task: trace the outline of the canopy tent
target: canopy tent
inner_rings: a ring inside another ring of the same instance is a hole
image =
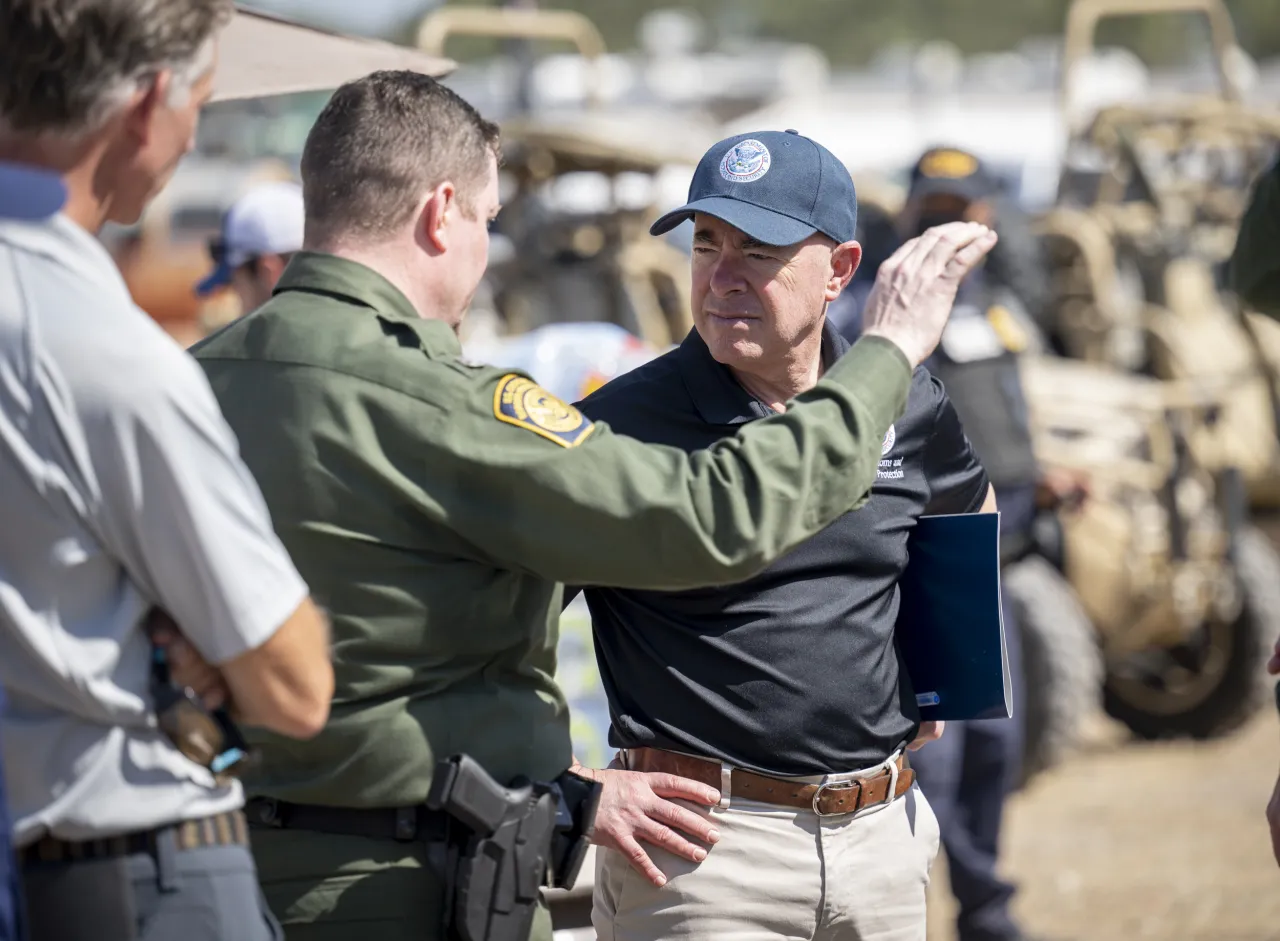
[[[412,70],[437,77],[452,71],[457,65],[451,60],[430,55],[416,49],[385,42],[334,33],[237,5],[234,17],[221,38],[213,102],[331,89],[374,71],[388,69]]]

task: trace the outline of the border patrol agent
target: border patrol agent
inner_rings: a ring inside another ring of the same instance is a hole
[[[922,514],[995,511],[992,490],[942,386],[924,369],[916,369],[905,412],[885,434],[873,497],[749,580],[731,586],[672,593],[597,587],[585,589],[612,721],[609,735],[622,768],[690,777],[720,789],[721,803],[707,813],[719,839],[702,858],[672,851],[661,829],[646,828],[664,884],[655,888],[634,872],[624,848],[599,853],[593,919],[599,937],[628,941],[676,937],[703,939],[785,937],[871,941],[924,936],[928,874],[938,848],[939,828],[903,756],[921,726],[914,692],[896,654],[897,583],[907,564],[907,537]],[[677,349],[614,380],[582,402],[584,414],[620,432],[694,453],[766,421],[843,357],[850,346],[825,319],[825,309],[857,268],[856,194],[850,174],[827,149],[796,132],[766,131],[734,136],[711,147],[696,170],[685,205],[661,217],[651,229],[656,236],[690,218],[694,221],[692,276],[695,327]],[[750,317],[750,328],[723,324],[725,311]],[[768,158],[764,174],[748,172]],[[809,264],[815,253],[830,263]]]
[[[11,0],[0,30],[0,157],[61,176],[68,194],[62,212],[0,223],[0,652],[0,680],[7,695],[0,730],[30,941],[268,941],[280,928],[263,905],[250,852],[240,784],[216,760],[225,753],[214,707],[167,682],[168,661],[156,655],[147,633],[161,608],[178,621],[185,639],[219,670],[242,719],[305,735],[324,723],[331,684],[323,621],[270,525],[269,516],[197,365],[134,302],[96,232],[107,220],[131,225],[189,147],[200,107],[211,93],[217,31],[233,13],[229,3],[187,0],[147,5],[85,0],[51,14],[46,2]],[[40,184],[27,182],[29,200]]]
[[[589,420],[518,372],[463,362],[456,331],[485,268],[488,221],[498,214],[497,128],[440,83],[413,73],[384,71],[337,90],[308,136],[301,167],[307,210],[307,249],[293,258],[270,303],[194,347],[267,499],[276,528],[333,619],[338,682],[333,713],[325,732],[303,746],[261,736],[262,770],[252,781],[255,852],[265,891],[294,941],[375,936],[390,941],[444,937],[463,918],[457,886],[476,875],[468,847],[454,844],[459,815],[423,805],[439,780],[439,758],[465,752],[500,789],[521,777],[546,783],[563,775],[572,761],[565,700],[553,680],[562,581],[674,589],[740,579],[757,571],[863,500],[875,475],[884,433],[903,410],[916,353],[881,336],[864,339],[790,410],[696,455],[638,443]],[[944,278],[904,272],[899,295],[882,298],[881,316],[931,300],[899,325],[925,333],[923,349],[933,348],[933,319],[953,295]],[[975,229],[961,241],[921,240],[923,253],[961,270],[989,246]],[[534,892],[509,898],[509,910],[527,906],[533,933],[548,937],[549,921]],[[473,884],[471,915],[503,889]],[[473,937],[498,937],[491,925],[480,924]]]
[[[56,174],[14,164],[0,163],[0,220],[17,220],[27,222],[44,221],[58,213],[66,202],[66,187]],[[4,781],[4,766],[0,761],[0,941],[21,941],[26,935],[22,910],[22,896],[17,867],[13,858],[11,837],[12,827]],[[0,688],[0,716],[5,712],[4,694]]]

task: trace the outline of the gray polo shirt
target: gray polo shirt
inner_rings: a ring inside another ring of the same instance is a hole
[[[0,731],[16,844],[28,844],[46,833],[71,841],[145,829],[237,808],[244,800],[239,784],[219,788],[206,770],[186,760],[157,729],[148,687],[150,647],[142,623],[153,604],[168,611],[208,662],[221,664],[264,643],[302,601],[308,590],[275,535],[258,488],[238,457],[237,445],[197,364],[134,304],[114,263],[98,240],[63,215],[40,223],[0,221],[0,682],[9,696]]]

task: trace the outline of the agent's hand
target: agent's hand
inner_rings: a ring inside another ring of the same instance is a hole
[[[603,784],[595,820],[592,843],[617,850],[657,888],[666,884],[666,877],[650,858],[640,841],[662,848],[676,855],[699,863],[707,856],[707,849],[688,840],[680,831],[709,845],[719,841],[719,834],[711,820],[673,801],[679,799],[710,807],[720,802],[718,790],[693,780],[661,772],[634,772],[612,768],[600,770],[574,766],[573,771]]]
[[[874,286],[865,305],[862,335],[876,335],[892,341],[903,351],[913,368],[929,357],[938,344],[951,312],[960,282],[997,243],[996,232],[978,223],[956,222],[931,228],[903,245],[879,268]]]
[[[925,721],[920,723],[916,738],[907,746],[907,750],[912,751],[918,750],[929,742],[939,739],[944,733],[945,721]]]
[[[177,625],[166,613],[155,608],[148,619],[147,630],[153,642],[165,652],[172,682],[180,687],[190,687],[201,699],[208,710],[215,710],[226,706],[230,698],[226,685],[219,671],[205,661],[190,643],[182,636]]]

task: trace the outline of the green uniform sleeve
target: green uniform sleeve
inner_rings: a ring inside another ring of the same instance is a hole
[[[1280,161],[1278,161],[1258,180],[1250,203],[1243,218],[1229,269],[1232,289],[1248,306],[1275,319],[1280,319]]]
[[[498,565],[573,584],[671,590],[728,583],[748,578],[862,502],[874,483],[884,434],[904,410],[911,379],[909,363],[893,343],[870,336],[859,341],[811,390],[796,398],[785,413],[746,424],[737,435],[693,454],[615,434],[603,423],[593,423],[519,374],[477,369],[457,383],[458,399],[425,437],[422,488],[448,527]]]

